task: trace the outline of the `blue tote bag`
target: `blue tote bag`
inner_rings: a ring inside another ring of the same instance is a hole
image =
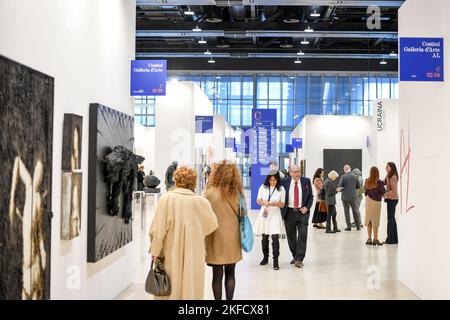
[[[246,252],[250,252],[252,249],[254,241],[252,226],[248,217],[245,199],[243,195],[240,193],[239,206],[239,215],[238,217],[240,225],[240,229],[241,245],[242,249]]]

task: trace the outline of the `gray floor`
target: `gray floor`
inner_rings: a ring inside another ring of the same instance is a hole
[[[280,270],[274,271],[271,263],[266,266],[258,265],[262,257],[260,239],[255,237],[255,245],[252,252],[244,254],[243,260],[236,265],[236,280],[235,299],[263,300],[268,299],[276,300],[281,299],[289,300],[298,299],[418,299],[416,295],[407,288],[398,280],[397,259],[397,246],[384,246],[378,247],[368,246],[364,244],[367,238],[366,229],[359,231],[345,232],[342,206],[338,208],[338,221],[342,232],[338,234],[325,234],[323,230],[309,228],[307,255],[304,262],[304,268],[299,269],[289,264],[291,256],[285,238],[281,242]],[[153,299],[144,290],[144,283],[149,265],[147,231],[151,221],[146,221],[146,230],[141,233],[140,224],[140,219],[135,219],[135,236],[134,247],[136,251],[136,259],[134,263],[134,283],[117,298],[120,299]],[[213,299],[211,288],[211,269],[206,266],[205,299]],[[385,211],[383,211],[380,239],[384,239],[386,222]],[[255,210],[250,214],[253,220],[259,212]],[[146,213],[151,217],[151,212]],[[151,208],[150,204],[146,207]]]

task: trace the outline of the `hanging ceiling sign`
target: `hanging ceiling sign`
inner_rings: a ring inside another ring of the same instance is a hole
[[[130,70],[131,77],[130,92],[131,96],[166,96],[167,60],[131,60],[131,72]]]

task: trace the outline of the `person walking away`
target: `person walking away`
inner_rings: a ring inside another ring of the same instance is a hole
[[[332,170],[328,175],[328,179],[324,182],[325,198],[325,202],[327,206],[327,213],[328,211],[326,226],[326,233],[335,233],[342,232],[338,228],[337,223],[336,198],[337,190],[335,187],[335,181],[339,176],[336,171]],[[331,221],[333,224],[333,231],[331,228]]]
[[[185,167],[181,167],[174,172],[175,189],[162,196],[158,202],[150,230],[151,246],[150,250],[154,263],[158,257],[164,258],[164,268],[169,278],[171,286],[171,295],[153,298],[157,299],[186,300],[200,300],[204,298],[205,255],[206,257],[205,237],[213,232],[218,226],[217,219],[209,202],[202,197],[195,194],[197,175],[193,169]]]
[[[360,188],[357,190],[355,198],[356,206],[358,208],[359,216],[359,220],[361,221],[360,228],[363,228],[362,220],[361,215],[361,210],[360,208],[364,193],[365,192],[364,187],[364,181],[362,176],[362,172],[357,168],[354,168],[352,172],[358,177]],[[352,227],[356,227],[356,225],[354,221],[351,224]]]
[[[384,185],[384,182],[379,179],[379,171],[377,167],[373,166],[370,170],[370,174],[369,178],[365,182],[365,189],[366,201],[365,205],[366,209],[365,220],[365,224],[367,227],[368,236],[367,245],[378,245],[380,246],[384,244],[378,240],[378,231],[380,223],[381,207],[381,203],[382,197],[386,192]],[[372,230],[373,232],[373,241],[372,238]]]
[[[344,208],[345,219],[347,226],[346,231],[351,231],[350,208],[352,209],[353,216],[356,226],[357,230],[360,230],[361,221],[360,220],[360,214],[355,201],[356,192],[360,187],[359,181],[356,175],[351,172],[351,167],[345,164],[344,169],[345,174],[341,178],[339,186],[337,190],[339,192],[341,192],[341,198]]]
[[[272,239],[273,265],[274,270],[279,270],[279,261],[280,245],[279,240],[280,236],[283,232],[283,223],[281,215],[281,210],[285,205],[286,194],[283,186],[281,186],[281,179],[278,170],[272,170],[267,176],[264,183],[260,186],[257,197],[257,202],[261,207],[260,211],[253,228],[255,235],[262,235],[262,242],[263,259],[260,263],[260,265],[264,265],[268,264],[269,254],[269,237],[273,238]]]
[[[215,231],[206,238],[206,249],[207,253],[206,260],[208,266],[212,267],[213,276],[212,279],[212,288],[215,300],[222,300],[223,278],[225,273],[225,291],[227,300],[232,300],[234,295],[235,285],[235,269],[236,263],[242,259],[242,255],[240,237],[240,226],[238,218],[239,212],[239,204],[240,198],[243,193],[242,178],[235,163],[223,161],[213,164],[206,189],[203,195],[210,203],[217,218],[219,226]]]
[[[387,174],[385,181],[387,191],[384,197],[387,204],[387,214],[388,218],[387,229],[387,237],[385,243],[388,244],[398,244],[397,223],[396,225],[395,213],[399,198],[397,189],[398,183],[398,173],[397,168],[394,162],[388,162],[386,166],[386,170]]]
[[[301,177],[300,168],[296,165],[290,166],[290,177],[282,179],[282,185],[286,191],[285,204],[281,211],[283,220],[284,220],[289,248],[293,257],[291,264],[295,264],[296,267],[301,268],[304,266],[303,261],[306,254],[307,242],[308,226],[310,211],[313,201],[313,195],[310,178]]]
[[[325,196],[324,187],[324,169],[318,168],[315,173],[313,177],[313,183],[316,193],[317,198],[313,216],[312,221],[313,227],[321,229],[325,229],[325,225],[324,227],[322,223],[327,221],[327,207],[324,200],[324,194]]]

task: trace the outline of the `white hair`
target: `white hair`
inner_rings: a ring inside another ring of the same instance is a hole
[[[328,174],[328,178],[330,178],[330,179],[339,177],[339,174],[334,170],[330,171]]]

